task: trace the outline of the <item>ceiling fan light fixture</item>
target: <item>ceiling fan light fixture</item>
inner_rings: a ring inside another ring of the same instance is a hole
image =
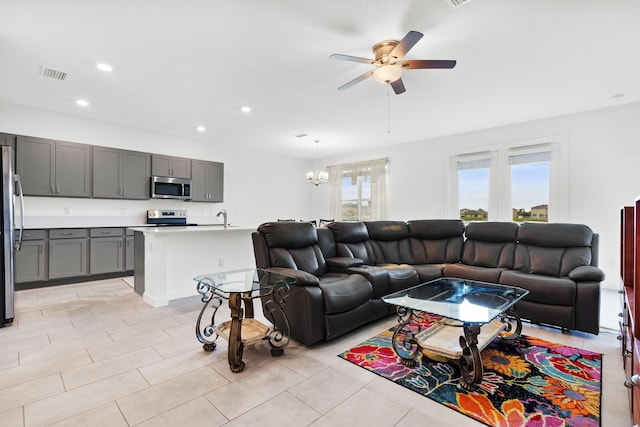
[[[381,83],[391,83],[396,81],[401,78],[402,74],[402,69],[399,65],[395,64],[386,64],[378,67],[373,73],[374,79]]]

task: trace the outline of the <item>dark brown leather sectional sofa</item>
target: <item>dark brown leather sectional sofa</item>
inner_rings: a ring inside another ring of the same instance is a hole
[[[598,236],[587,225],[551,223],[473,222],[466,225],[460,220],[433,220],[407,221],[335,222],[320,228],[304,222],[271,222],[263,224],[252,235],[256,266],[277,271],[296,278],[298,283],[292,286],[285,307],[293,338],[307,345],[330,340],[372,321],[390,315],[395,310],[382,301],[381,296],[441,277],[455,277],[518,286],[529,290],[529,294],[516,305],[520,316],[531,321],[595,334],[599,333],[600,285],[605,275],[598,267]]]

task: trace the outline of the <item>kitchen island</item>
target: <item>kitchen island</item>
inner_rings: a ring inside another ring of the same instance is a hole
[[[255,227],[211,225],[192,226],[136,227],[129,229],[134,231],[135,258],[134,263],[134,286],[137,293],[143,296],[144,301],[155,307],[164,306],[174,299],[197,295],[196,284],[193,278],[204,273],[219,272],[240,269],[255,268],[251,235]]]

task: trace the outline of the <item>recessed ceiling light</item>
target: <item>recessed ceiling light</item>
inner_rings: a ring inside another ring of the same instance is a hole
[[[114,69],[113,68],[111,65],[104,63],[99,63],[95,66],[98,66],[96,67],[102,71],[109,72],[110,72]]]
[[[89,106],[89,102],[85,100],[79,99],[77,101],[76,99],[76,104],[80,106],[85,107]]]
[[[242,108],[241,106],[241,111],[245,113],[247,113],[251,111],[251,108],[247,106],[243,106]]]
[[[197,125],[196,130],[200,132],[205,132],[206,130],[207,129],[203,126],[198,126]]]

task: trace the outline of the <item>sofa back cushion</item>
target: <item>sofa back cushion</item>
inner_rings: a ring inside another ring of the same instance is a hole
[[[369,241],[369,235],[366,227],[363,222],[343,221],[329,223],[326,227],[333,233],[335,244],[336,255],[339,257],[349,257],[358,258],[368,265],[375,265],[375,260],[371,251]]]
[[[410,246],[412,257],[412,264],[428,264],[451,263],[459,262],[461,255],[463,244],[464,223],[460,220],[435,219],[433,220],[414,220],[407,223],[410,240]]]
[[[412,263],[412,258],[409,238],[408,227],[406,223],[402,221],[368,221],[364,223],[368,231],[369,239],[369,247],[377,264],[395,264]]]
[[[558,277],[566,277],[570,271],[579,266],[587,266],[592,264],[592,246],[593,232],[588,226],[580,224],[546,223],[524,223],[519,225],[514,263],[514,269],[527,273]]]
[[[462,263],[469,265],[494,268],[513,268],[514,258],[518,227],[517,223],[509,222],[470,222],[465,229],[465,238],[462,254]]]
[[[290,268],[304,271],[317,276],[321,276],[327,272],[327,266],[322,252],[318,243],[317,229],[310,223],[306,222],[269,222],[259,226],[258,231],[263,236],[267,247],[269,266],[276,267]]]

